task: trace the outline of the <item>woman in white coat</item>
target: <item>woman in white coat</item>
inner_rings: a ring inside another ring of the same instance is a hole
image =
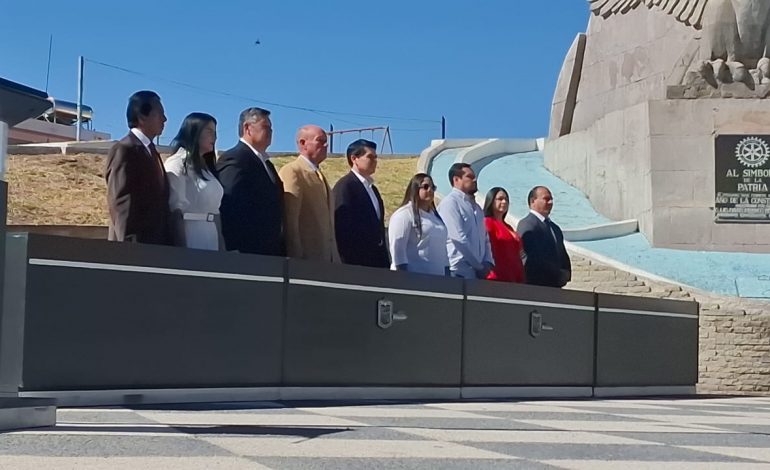
[[[174,242],[176,246],[208,250],[219,250],[223,246],[220,241],[219,209],[224,190],[216,177],[213,168],[215,158],[216,120],[210,115],[203,113],[191,113],[184,120],[172,144],[175,153],[164,162],[170,187],[169,207],[172,214]]]

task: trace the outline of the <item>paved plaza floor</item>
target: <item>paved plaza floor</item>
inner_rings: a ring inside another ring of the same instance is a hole
[[[364,404],[274,403],[235,403],[134,408],[64,408],[59,410],[56,427],[0,433],[0,469],[410,469],[414,468],[453,469],[563,468],[568,469],[770,469],[770,397],[741,397],[735,398],[461,402],[422,403],[382,402]]]

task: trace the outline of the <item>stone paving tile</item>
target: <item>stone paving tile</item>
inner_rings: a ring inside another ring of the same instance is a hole
[[[421,470],[430,469],[453,470],[529,470],[553,470],[562,468],[533,461],[521,460],[485,460],[481,461],[469,459],[398,459],[332,458],[296,458],[288,459],[259,457],[252,460],[276,470],[311,470],[324,469],[357,470]]]
[[[260,469],[473,468],[542,468],[650,470],[683,469],[739,469],[770,468],[770,400],[764,398],[718,399],[667,399],[483,401],[360,403],[348,406],[343,403],[302,403],[300,408],[281,408],[291,403],[254,403],[238,408],[237,404],[170,407],[60,409],[58,426],[0,434],[0,469],[75,468],[79,469],[206,468]]]
[[[44,469],[67,470],[135,470],[140,469],[189,470],[270,470],[270,468],[252,460],[235,457],[187,457],[183,459],[175,457],[64,457],[35,457],[34,459],[27,456],[9,455],[0,455],[0,468],[18,470],[39,470]]]
[[[652,433],[630,432],[614,432],[605,434],[617,437],[642,440],[675,446],[694,446],[698,445],[705,446],[746,447],[763,447],[770,448],[770,434],[725,433]]]
[[[474,443],[469,445],[478,448],[519,458],[535,460],[555,459],[566,460],[582,460],[599,458],[603,460],[614,460],[619,458],[640,461],[650,461],[723,462],[748,462],[752,460],[731,456],[723,455],[678,447],[654,445],[579,444],[550,443],[545,445],[533,445],[529,443]]]
[[[29,434],[8,434],[0,435],[0,455],[20,455],[62,457],[141,457],[148,456],[171,457],[198,457],[231,456],[231,453],[220,447],[195,438],[172,436],[168,437],[146,436],[96,435],[71,435],[54,433],[49,435]]]

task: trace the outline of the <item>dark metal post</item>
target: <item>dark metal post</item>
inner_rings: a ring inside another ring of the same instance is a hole
[[[444,116],[442,116],[441,121],[441,139],[445,139],[446,137],[446,120]]]
[[[79,56],[78,61],[78,81],[77,104],[77,120],[76,137],[76,141],[80,142],[81,138],[82,117],[83,97],[83,82],[84,60],[84,56]]]
[[[333,135],[334,128],[332,123],[330,123],[329,128],[329,152],[332,153],[334,152],[334,133]]]

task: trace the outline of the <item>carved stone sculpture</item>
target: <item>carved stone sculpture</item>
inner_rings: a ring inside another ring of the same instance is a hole
[[[607,18],[615,14],[624,14],[642,5],[668,14],[675,20],[702,32],[701,44],[699,54],[692,64],[695,74],[688,74],[683,85],[698,85],[697,81],[704,81],[715,88],[726,83],[742,83],[754,91],[756,85],[770,84],[770,0],[588,0],[594,14]]]

